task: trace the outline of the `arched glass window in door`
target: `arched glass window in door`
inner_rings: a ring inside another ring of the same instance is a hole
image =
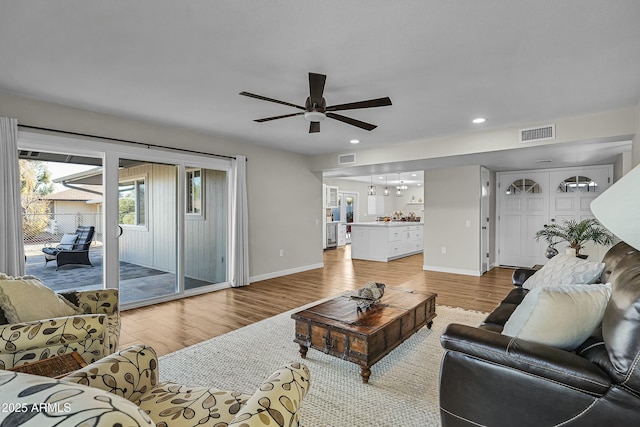
[[[515,181],[507,187],[506,191],[506,195],[514,195],[526,193],[531,194],[536,194],[542,192],[540,185],[532,179],[522,178]]]
[[[599,191],[598,184],[590,178],[585,176],[581,176],[571,176],[566,178],[558,185],[557,190],[558,193],[585,192],[595,192]]]

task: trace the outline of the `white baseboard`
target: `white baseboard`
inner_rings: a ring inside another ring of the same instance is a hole
[[[315,269],[323,268],[325,263],[319,263],[306,266],[297,267],[292,269],[285,270],[254,276],[249,277],[250,283],[251,283],[283,276]]]
[[[423,265],[423,270],[427,271],[431,271],[449,273],[466,275],[475,276],[481,276],[480,270],[471,270],[459,269],[443,267],[435,266]]]

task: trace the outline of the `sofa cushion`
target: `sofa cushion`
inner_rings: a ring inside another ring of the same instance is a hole
[[[526,280],[522,287],[531,290],[540,286],[574,284],[586,284],[595,283],[600,276],[604,268],[604,263],[587,261],[573,256],[562,254],[558,254],[547,262],[541,269]]]
[[[61,298],[52,290],[44,285],[40,280],[33,276],[13,277],[5,275],[0,273],[0,307],[8,323],[16,323],[82,314],[79,309],[63,298]]]
[[[115,394],[109,394],[102,390],[75,384],[63,383],[47,377],[7,371],[0,371],[0,380],[2,399],[5,409],[0,411],[0,425],[5,426],[121,426],[155,427],[155,423],[133,403]]]
[[[503,299],[499,306],[494,309],[485,319],[482,324],[481,328],[498,332],[501,332],[504,325],[529,291],[516,286],[504,299]]]
[[[77,234],[64,234],[61,239],[58,245],[57,244],[57,248],[65,250],[72,250],[77,240],[78,236]]]
[[[199,386],[190,386],[169,382],[164,382],[151,389],[143,396],[139,405],[141,410],[145,413],[159,425],[170,425],[182,423],[186,425],[195,425],[199,424],[221,426],[231,423],[236,415],[251,396],[239,392]]]
[[[616,381],[623,382],[627,390],[632,390],[635,394],[640,395],[640,251],[627,246],[629,254],[617,264],[616,269],[610,276],[614,291],[602,321],[602,334],[610,360],[612,364],[612,369],[607,371]]]
[[[535,288],[529,292],[504,325],[503,334],[556,347],[566,350],[574,350],[588,338],[601,323],[611,292],[611,286],[607,284],[595,284],[593,285],[578,285],[546,286]]]

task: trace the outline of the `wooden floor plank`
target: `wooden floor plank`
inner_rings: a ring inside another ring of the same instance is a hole
[[[351,260],[349,246],[324,252],[324,268],[316,269],[253,283],[249,287],[225,289],[191,297],[122,312],[122,329],[119,348],[125,348],[138,342],[153,346],[160,355],[166,354],[326,297],[361,288],[368,281],[381,282],[391,286],[438,293],[437,304],[485,312],[491,311],[511,289],[511,269],[495,268],[480,277],[426,271],[422,270],[423,258],[421,254],[392,261],[387,263],[356,260]]]

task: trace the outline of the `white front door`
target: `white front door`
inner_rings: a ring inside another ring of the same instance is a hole
[[[534,237],[536,232],[549,224],[561,224],[568,220],[580,220],[593,217],[590,208],[590,202],[610,186],[613,169],[611,165],[576,168],[553,169],[530,171],[508,172],[498,174],[499,190],[497,196],[499,212],[499,251],[498,264],[506,266],[517,266],[530,267],[536,264],[544,264],[547,260],[543,255],[548,242],[541,240],[537,243]],[[601,259],[605,248],[588,244],[582,253],[593,256],[594,260]],[[566,243],[556,243],[556,248],[561,252],[565,251]]]
[[[593,218],[589,203],[610,186],[612,171],[610,166],[589,168],[550,171],[551,199],[549,217],[549,223],[562,225],[565,221],[572,220],[580,221],[584,219]],[[581,253],[594,256],[594,260],[599,254],[599,249],[590,244]],[[562,253],[567,244],[562,242],[555,247]]]
[[[545,242],[537,242],[534,238],[535,233],[544,226],[548,219],[549,187],[549,172],[533,172],[527,171],[501,174],[499,180],[499,233],[500,237],[499,260],[500,265],[511,266],[531,266],[545,262],[544,256]]]

